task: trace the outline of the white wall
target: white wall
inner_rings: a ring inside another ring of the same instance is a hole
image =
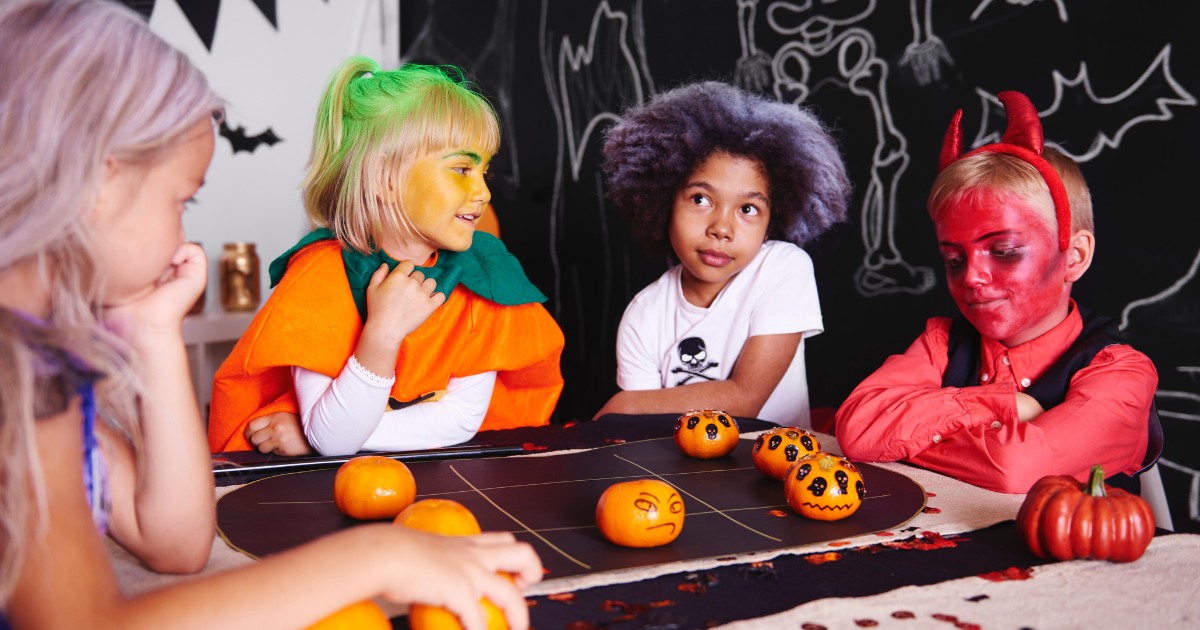
[[[188,239],[202,243],[209,258],[208,309],[219,309],[216,264],[224,242],[247,241],[256,243],[261,265],[264,302],[268,294],[266,269],[270,261],[293,245],[307,230],[299,189],[309,151],[316,109],[327,77],[339,62],[357,53],[371,56],[387,69],[399,64],[399,0],[277,0],[277,31],[250,0],[225,0],[221,3],[211,52],[207,50],[174,0],[158,0],[150,20],[151,29],[190,57],[193,63],[206,73],[214,89],[228,101],[227,120],[231,129],[243,125],[250,137],[270,128],[284,141],[271,146],[261,145],[252,153],[233,153],[230,142],[218,136],[215,154],[204,184],[184,218]]]

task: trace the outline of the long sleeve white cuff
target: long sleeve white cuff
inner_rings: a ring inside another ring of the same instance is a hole
[[[292,375],[299,403],[301,419],[309,444],[322,455],[348,455],[362,450],[383,451],[420,449],[457,444],[470,439],[481,426],[489,405],[496,376],[495,371],[449,380],[446,394],[438,401],[418,404],[389,412],[387,405],[390,390],[395,379],[383,379],[369,372],[352,360],[335,379],[297,366],[292,366]]]

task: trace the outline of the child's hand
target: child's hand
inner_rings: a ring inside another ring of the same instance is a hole
[[[1030,396],[1021,392],[1016,392],[1016,399],[1018,418],[1019,422],[1029,422],[1035,420],[1045,411],[1037,400]]]
[[[367,289],[368,316],[355,355],[356,359],[368,370],[383,377],[388,377],[394,373],[396,355],[403,340],[420,326],[447,299],[444,294],[435,292],[436,280],[426,279],[420,271],[414,271],[415,265],[406,259],[389,273],[385,263],[373,275]]]
[[[194,243],[184,242],[171,259],[171,263],[155,286],[144,295],[124,304],[107,306],[104,315],[105,324],[115,333],[131,343],[136,342],[135,335],[144,333],[165,332],[179,333],[183,318],[205,289],[207,273],[207,260],[203,249]]]
[[[467,537],[450,537],[426,534],[402,527],[395,527],[410,539],[393,566],[402,567],[404,575],[396,575],[393,585],[384,591],[383,596],[397,603],[417,603],[443,607],[458,616],[465,630],[485,630],[485,626],[480,599],[485,597],[504,612],[510,628],[520,630],[527,628],[529,621],[528,608],[520,590],[541,580],[543,571],[540,560],[529,544],[518,541],[510,533],[488,533]],[[503,577],[498,572],[513,575],[515,585]]]
[[[248,423],[244,433],[247,440],[261,452],[265,454],[273,453],[288,456],[306,455],[313,452],[304,435],[299,416],[284,411],[257,418]]]

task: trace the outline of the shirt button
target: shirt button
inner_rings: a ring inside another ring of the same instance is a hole
[[[1009,359],[1006,355],[1002,357],[1002,361],[1006,366],[1011,365]]]
[[[1002,425],[999,421],[994,421],[989,425],[994,429],[1000,429]]]
[[[981,375],[981,379],[983,382],[987,382],[989,379],[989,375],[985,373]]]
[[[1028,387],[1032,384],[1031,383],[1030,379],[1026,378],[1025,378],[1021,380],[1021,383],[1022,387]]]
[[[939,434],[935,434],[932,439],[933,443],[938,443],[940,442],[942,438]]]

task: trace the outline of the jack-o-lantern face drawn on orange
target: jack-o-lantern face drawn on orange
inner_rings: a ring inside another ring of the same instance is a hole
[[[664,482],[652,479],[645,479],[614,484],[605,490],[597,505],[596,520],[603,535],[611,542],[628,547],[654,547],[664,545],[674,540],[682,530],[685,514],[682,497],[675,488]]]
[[[720,457],[727,455],[735,449],[739,440],[739,428],[734,418],[725,412],[712,410],[689,411],[680,416],[676,423],[674,430],[675,441],[680,450],[691,457],[705,459]]]
[[[820,444],[816,437],[807,431],[793,427],[778,427],[764,432],[757,438],[752,451],[753,460],[757,470],[766,477],[778,480],[783,480],[791,466],[802,456],[820,451]]]
[[[865,485],[860,472],[854,464],[842,457],[822,452],[818,452],[801,458],[788,472],[785,482],[785,492],[789,505],[801,515],[818,520],[837,520],[851,515],[858,509],[866,495]]]

